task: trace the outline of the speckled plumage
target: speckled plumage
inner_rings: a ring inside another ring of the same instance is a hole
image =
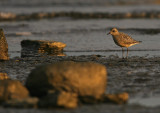
[[[128,46],[129,47],[136,44],[138,44],[142,41],[137,41],[133,39],[133,38],[126,34],[121,32],[117,32],[119,31],[115,28],[111,29],[111,31],[107,34],[111,34],[113,39],[115,43],[116,44],[121,47],[122,47],[122,51],[124,55],[123,48],[124,47],[126,47],[127,49],[127,56],[125,57],[128,57]]]
[[[136,44],[140,43],[140,42],[135,40],[128,35],[124,33],[120,32],[119,31],[119,35],[112,35],[114,41],[118,46],[123,47],[129,47]]]

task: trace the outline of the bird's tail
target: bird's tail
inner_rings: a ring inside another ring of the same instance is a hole
[[[142,41],[137,41],[140,43],[142,43]]]

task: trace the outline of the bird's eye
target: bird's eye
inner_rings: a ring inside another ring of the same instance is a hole
[[[114,32],[115,32],[115,30],[111,31]]]

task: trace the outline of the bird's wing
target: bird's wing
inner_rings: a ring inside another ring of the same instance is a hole
[[[128,35],[124,33],[120,33],[121,39],[122,39],[124,43],[129,43],[127,44],[132,43],[136,43],[137,41],[133,39],[133,38]]]

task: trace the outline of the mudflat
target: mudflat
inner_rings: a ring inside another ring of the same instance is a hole
[[[111,56],[107,57],[99,55],[83,55],[81,56],[46,56],[38,57],[14,58],[8,61],[6,61],[0,62],[1,67],[1,71],[8,73],[8,74],[12,80],[13,79],[19,80],[23,83],[25,83],[27,77],[31,70],[35,68],[36,66],[44,64],[48,64],[53,63],[59,61],[70,61],[81,62],[90,61],[102,64],[106,66],[108,73],[108,81],[107,86],[106,93],[118,93],[125,92],[129,93],[129,100],[128,104],[122,105],[106,104],[84,105],[76,109],[70,110],[60,110],[54,109],[50,110],[46,109],[41,110],[37,109],[21,109],[6,108],[8,109],[1,108],[0,111],[7,112],[24,112],[22,113],[29,112],[41,112],[39,113],[48,112],[46,113],[53,112],[53,111],[59,113],[67,112],[69,113],[73,112],[80,113],[84,111],[92,113],[101,112],[116,112],[120,113],[131,112],[131,113],[136,111],[141,112],[151,113],[152,112],[158,113],[160,110],[158,107],[158,103],[154,106],[146,106],[142,104],[138,104],[138,102],[132,103],[129,101],[138,98],[142,99],[145,98],[159,97],[160,95],[160,90],[159,85],[160,77],[159,79],[160,73],[160,57],[142,57],[134,56],[130,57],[126,60],[122,59],[117,56]]]

